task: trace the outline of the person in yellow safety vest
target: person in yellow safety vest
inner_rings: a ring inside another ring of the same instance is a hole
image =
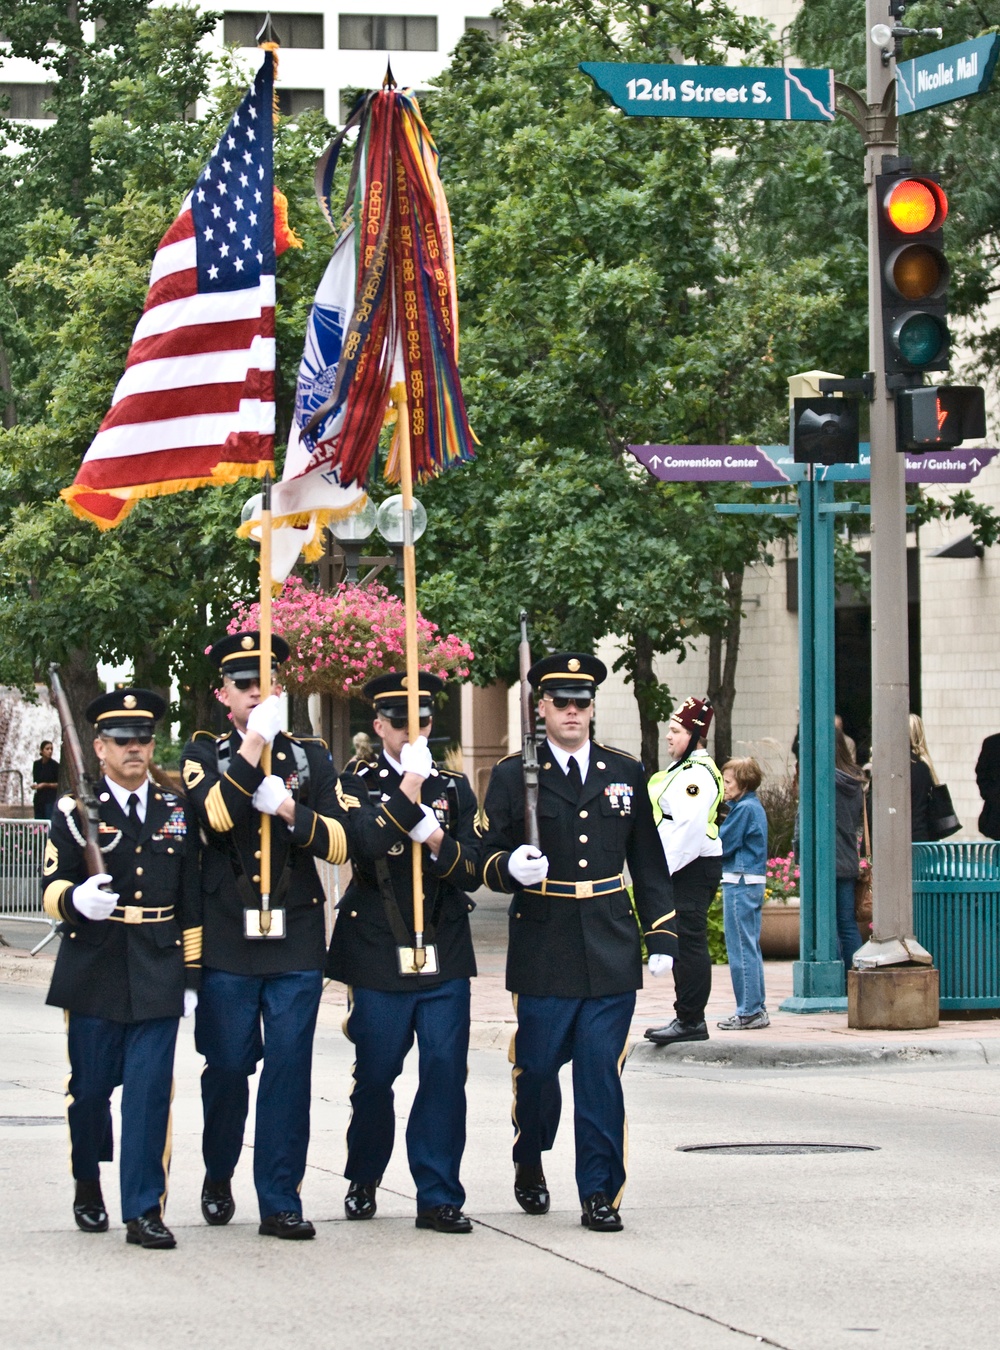
[[[704,746],[714,710],[706,699],[690,697],[672,714],[665,739],[672,762],[669,768],[652,776],[648,784],[655,820],[672,879],[677,914],[678,952],[673,968],[676,995],[674,1020],[664,1027],[646,1029],[645,1037],[660,1045],[709,1039],[704,1013],[711,990],[711,963],[707,934],[707,913],[722,879],[722,848],[717,818],[724,795],[723,777]]]

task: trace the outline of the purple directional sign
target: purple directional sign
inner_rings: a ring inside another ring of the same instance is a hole
[[[794,462],[790,447],[778,445],[758,446],[632,445],[628,449],[650,473],[662,481],[731,481],[749,483],[799,483],[807,478],[809,465]],[[996,448],[961,448],[948,452],[930,452],[924,455],[906,454],[905,476],[908,483],[967,484],[974,480],[1000,451]],[[818,481],[867,482],[870,477],[870,445],[863,442],[860,446],[860,459],[857,465],[812,466],[813,476]]]
[[[764,448],[752,445],[736,446],[672,445],[630,445],[629,451],[649,472],[662,481],[721,481],[778,483],[791,481],[788,474],[779,468]],[[773,449],[785,451],[787,447],[767,447]]]

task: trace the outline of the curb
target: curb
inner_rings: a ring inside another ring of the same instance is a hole
[[[645,1041],[635,1043],[628,1055],[629,1063],[644,1070],[658,1069],[670,1072],[683,1065],[729,1069],[776,1069],[866,1067],[936,1067],[966,1065],[980,1066],[1000,1063],[1000,1038],[915,1043],[853,1042],[840,1044],[768,1043],[687,1043],[674,1047],[661,1047]]]

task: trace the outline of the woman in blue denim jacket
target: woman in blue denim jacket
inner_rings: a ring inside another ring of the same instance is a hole
[[[735,1030],[764,1028],[770,1024],[765,1005],[764,971],[760,943],[761,917],[766,880],[768,828],[766,814],[755,792],[762,780],[762,770],[753,758],[730,759],[722,768],[726,800],[730,803],[729,812],[720,828],[723,851],[722,881],[724,930],[731,976],[737,1003],[736,1013],[717,1024],[720,1029]]]

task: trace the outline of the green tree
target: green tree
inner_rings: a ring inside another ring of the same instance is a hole
[[[198,44],[217,19],[188,8],[152,8],[131,0],[76,7],[71,23],[58,5],[24,7],[0,0],[0,21],[18,53],[48,63],[59,78],[52,99],[56,120],[42,129],[3,124],[18,152],[0,157],[5,197],[18,205],[0,228],[0,335],[9,349],[13,414],[0,438],[0,618],[7,640],[0,654],[0,681],[29,687],[53,659],[68,665],[70,690],[78,710],[93,689],[95,661],[131,661],[141,681],[163,688],[174,674],[181,684],[181,718],[185,730],[207,717],[210,668],[203,652],[212,635],[228,620],[232,600],[252,594],[256,559],[251,549],[233,538],[241,503],[253,489],[248,482],[139,503],[119,529],[103,534],[72,516],[56,495],[72,479],[108,406],[145,298],[152,255],[246,86],[248,74],[226,60],[220,81]],[[276,131],[276,175],[293,201],[293,222],[305,237],[306,248],[286,253],[278,263],[279,423],[287,426],[305,313],[329,250],[329,230],[311,194],[312,165],[331,129],[312,114]],[[91,45],[84,41],[78,22],[98,12],[108,20]],[[216,82],[206,119],[194,121],[189,111],[215,74]]]
[[[670,710],[672,694],[655,679],[657,653],[685,653],[696,638],[712,634],[713,691],[720,704],[723,751],[733,696],[743,568],[766,553],[779,528],[767,518],[718,518],[713,507],[726,491],[654,481],[628,454],[628,444],[766,442],[786,439],[786,378],[812,350],[812,334],[840,300],[837,277],[821,258],[802,256],[783,269],[743,243],[737,190],[745,203],[752,188],[731,169],[734,150],[757,144],[747,123],[623,117],[576,68],[581,60],[722,62],[734,48],[758,62],[777,59],[762,23],[738,17],[721,0],[671,0],[658,6],[589,0],[524,5],[513,0],[502,8],[506,42],[467,33],[428,104],[455,226],[463,323],[462,366],[471,419],[484,445],[476,464],[425,489],[431,519],[420,603],[439,621],[468,637],[477,653],[475,679],[513,678],[518,607],[531,611],[537,645],[590,647],[610,634],[622,637],[621,666],[636,691],[646,768],[656,768],[658,723]]]

